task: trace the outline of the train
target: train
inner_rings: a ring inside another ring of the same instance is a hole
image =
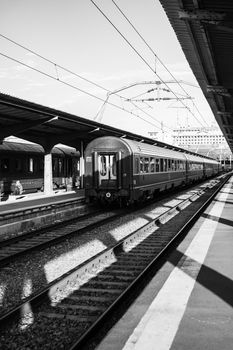
[[[219,172],[220,168],[219,164],[216,160],[186,152],[180,149],[171,149],[128,139],[111,136],[104,136],[92,140],[86,147],[84,155],[85,159],[85,187],[86,197],[88,202],[97,202],[105,204],[114,202],[118,202],[121,205],[126,205],[156,197],[159,192],[168,190],[178,186],[182,186],[206,179],[215,175]]]
[[[0,193],[2,198],[11,194],[25,194],[39,191],[43,191],[44,173],[44,150],[42,146],[34,144],[4,141],[0,146]],[[71,184],[77,181],[79,169],[79,153],[71,148],[60,146],[55,146],[52,151],[53,184],[53,188],[56,189],[66,188],[67,184]]]

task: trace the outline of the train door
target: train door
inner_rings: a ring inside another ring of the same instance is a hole
[[[98,157],[98,165],[99,181],[99,185],[100,187],[115,188],[117,184],[117,165],[116,154],[99,154]]]

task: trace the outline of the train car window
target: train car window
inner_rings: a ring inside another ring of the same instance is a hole
[[[156,172],[159,172],[160,167],[159,169],[159,162],[160,164],[159,159],[156,159]]]
[[[15,159],[15,168],[17,172],[21,172],[22,170],[22,160],[20,159]]]
[[[146,157],[144,160],[144,171],[145,173],[149,173],[149,158]]]
[[[150,160],[150,172],[153,172],[151,173],[155,172],[155,159],[151,157]]]
[[[37,157],[33,160],[35,160],[34,165],[34,174],[36,172],[38,175],[39,169],[39,163],[40,159],[41,158]]]
[[[10,162],[8,158],[5,158],[1,160],[1,171],[4,172],[8,172],[10,167]]]
[[[58,158],[54,158],[54,156],[52,161],[53,165],[53,176],[58,176]]]
[[[168,171],[171,171],[171,159],[168,159]]]
[[[143,173],[144,171],[144,158],[140,157],[140,173]]]
[[[167,159],[164,159],[164,170],[166,173],[167,169]]]
[[[138,174],[139,172],[139,159],[137,156],[135,159],[135,173]]]
[[[116,168],[116,155],[113,155],[109,157],[112,157],[112,175],[116,176],[117,175]]]
[[[164,170],[163,165],[164,167],[164,161],[161,157],[160,162],[160,171],[163,172]]]
[[[44,167],[44,160],[45,159],[41,158],[40,157],[38,167],[39,171],[43,171]]]
[[[67,172],[68,170],[68,176],[70,176],[71,178],[73,171],[73,162],[71,158],[69,158],[68,161],[68,167]]]
[[[29,158],[29,165],[28,169],[30,173],[33,173],[33,158]]]
[[[171,161],[171,171],[174,171],[175,169],[175,163],[173,158]]]
[[[63,171],[63,159],[59,158],[58,161],[59,176],[60,175],[61,175]]]
[[[107,172],[106,163],[106,157],[104,156],[100,156],[100,172],[101,176],[105,176]]]

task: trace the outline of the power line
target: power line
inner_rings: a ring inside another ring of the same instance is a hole
[[[47,77],[59,82],[63,84],[79,91],[92,97],[110,105],[123,111],[129,114],[133,115],[147,123],[159,129],[161,129],[161,127],[159,127],[153,123],[145,119],[139,115],[134,113],[133,112],[119,106],[103,99],[95,95],[77,87],[60,79],[58,79],[51,75],[38,69],[20,61],[9,56],[0,52],[0,55],[15,62],[20,64],[37,72]],[[159,120],[158,123],[160,123]]]
[[[85,78],[70,70],[58,64],[51,60],[28,48],[5,36],[1,34],[0,35],[0,36],[9,41],[13,43],[17,46],[22,48],[27,51],[55,66],[55,70],[57,67],[71,74],[76,76],[81,79],[87,82],[96,86],[97,87],[109,92],[109,90],[108,90],[102,86]],[[57,80],[59,80],[59,76],[57,72]]]
[[[130,25],[142,40],[149,49],[154,55],[156,58],[167,71],[177,83],[184,92],[185,92],[187,96],[188,94],[179,82],[166,66],[158,56],[147,42],[143,37],[132,23],[124,13],[121,9],[116,3],[114,0],[112,0],[113,3],[118,10],[123,16]]]
[[[194,117],[197,121],[199,123],[204,127],[203,125],[192,112],[189,107],[184,104],[182,100],[179,100],[179,98],[176,94],[163,80],[150,65],[137,50],[121,32],[113,23],[108,17],[93,0],[90,0],[92,3],[97,9],[106,19],[114,28],[119,34],[127,43],[133,50],[149,68],[154,74],[158,76],[158,77],[170,90],[174,95]],[[140,37],[142,37],[141,36],[134,26],[131,23],[128,19],[127,20],[133,27]],[[124,16],[126,18],[127,18],[115,3],[113,0],[112,0],[119,10]],[[155,52],[151,49],[156,58],[158,58],[158,56],[154,53]],[[204,119],[203,119],[207,126],[209,126],[208,125]]]
[[[112,0],[112,1],[115,6],[120,12],[130,25],[139,36],[145,44],[154,55],[156,58],[167,71],[172,77],[184,92],[186,95],[190,97],[190,96],[180,83],[166,66],[154,51],[151,47],[146,41],[136,28],[124,13],[116,3],[114,0]],[[193,101],[193,106],[194,106],[204,122],[208,126],[207,122],[204,119],[198,108]]]
[[[80,75],[58,64],[51,60],[32,50],[24,46],[9,38],[4,35],[0,34],[0,36],[14,44],[19,47],[22,48],[27,51],[42,59],[51,64],[54,65],[56,73],[56,80],[59,81],[63,82],[65,85],[65,82],[59,78],[59,76],[57,68],[59,68],[83,80],[105,91],[109,94],[113,94],[113,93],[113,92],[98,84],[88,79],[87,79]],[[147,115],[154,121],[155,121],[160,124],[160,121],[158,120],[153,116],[147,113],[138,107],[138,109],[142,111],[143,113]],[[75,88],[84,93],[88,94],[93,97],[95,97],[93,95],[80,89],[76,87]],[[32,67],[27,65],[19,61],[18,62],[18,63],[22,64],[36,71],[37,70]],[[120,95],[116,93],[114,93],[115,95],[127,101],[127,99]],[[38,70],[38,72],[48,76],[48,77],[52,77],[51,76],[45,73]],[[99,98],[102,101],[104,101],[104,105],[100,108],[102,109],[105,104],[106,104],[108,99],[106,101]],[[122,108],[125,111],[131,114],[132,114],[131,111],[127,111],[126,109]],[[172,129],[165,125],[166,129],[172,130]],[[2,55],[11,59],[9,56],[2,54]],[[100,113],[98,112],[97,116]],[[134,114],[135,115],[139,117],[138,115]]]

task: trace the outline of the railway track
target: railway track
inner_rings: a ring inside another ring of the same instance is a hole
[[[73,219],[68,222],[62,222],[54,225],[50,227],[45,228],[41,230],[33,231],[29,233],[9,239],[0,242],[0,267],[12,261],[12,259],[18,256],[40,248],[46,247],[64,240],[70,237],[75,234],[80,234],[88,230],[90,230],[98,224],[99,225],[109,222],[118,216],[122,214],[122,210],[107,211],[101,210],[95,210],[76,219]]]
[[[227,176],[224,181],[220,182],[210,190],[203,194],[197,193],[190,198],[174,208],[170,208],[164,213],[141,228],[126,237],[110,248],[103,251],[53,282],[36,296],[27,299],[23,304],[4,315],[0,318],[0,325],[2,329],[1,342],[4,349],[12,349],[12,343],[15,349],[39,349],[66,349],[73,350],[82,348],[93,334],[110,318],[110,314],[119,307],[140,284],[148,272],[155,268],[161,256],[187,232],[229,178]],[[182,215],[178,214],[182,209]],[[193,205],[188,205],[188,201]]]
[[[128,208],[129,209],[118,209],[113,211],[99,210],[93,210],[89,213],[81,216],[79,218],[70,220],[65,222],[56,223],[52,226],[48,227],[25,234],[1,241],[0,242],[0,266],[4,266],[10,262],[16,257],[32,251],[38,249],[49,247],[50,245],[58,243],[76,234],[80,234],[92,229],[96,224],[101,225],[109,222],[133,210]],[[188,203],[185,199],[183,203]],[[212,181],[213,185],[216,182]]]

